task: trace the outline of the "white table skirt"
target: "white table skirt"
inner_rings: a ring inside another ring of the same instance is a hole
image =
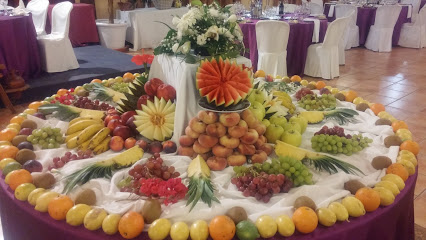
[[[162,10],[159,10],[155,8],[141,8],[129,11],[123,11],[117,10],[116,14],[117,18],[128,23],[128,26],[126,34],[126,40],[134,45],[132,50],[138,50],[144,48],[154,48],[158,46],[161,41],[166,35],[169,29],[169,28],[160,22],[165,23],[171,27],[173,27],[172,22],[173,16],[181,16],[186,13],[189,9],[185,7],[180,8],[174,8]]]
[[[198,111],[202,110],[198,105],[198,101],[200,98],[199,92],[196,88],[195,82],[196,80],[196,71],[200,64],[188,64],[184,62],[182,58],[163,54],[155,57],[151,66],[149,77],[149,79],[154,78],[160,78],[162,81],[171,85],[176,89],[177,95],[174,128],[174,132],[172,140],[179,144],[179,137],[184,134],[185,127],[187,126],[190,119],[197,115]],[[237,57],[237,64],[245,64],[246,67],[251,67],[251,60],[243,57]]]

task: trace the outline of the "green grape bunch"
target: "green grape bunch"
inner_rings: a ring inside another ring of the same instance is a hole
[[[321,111],[328,110],[336,108],[336,98],[331,94],[324,94],[319,96],[315,94],[308,94],[304,96],[298,101],[299,106],[309,111]]]
[[[341,153],[350,156],[355,153],[359,152],[365,148],[369,146],[369,144],[373,142],[373,140],[367,137],[365,137],[360,134],[352,135],[351,138],[337,136],[337,135],[318,134],[311,138],[311,145],[314,150],[318,152],[322,152],[334,154],[339,154]]]
[[[128,89],[129,83],[122,82],[118,83],[119,82],[115,83],[110,87],[114,90],[118,92],[124,93],[128,92]]]
[[[31,142],[33,145],[37,144],[41,146],[43,150],[44,149],[48,149],[59,148],[62,143],[64,143],[64,138],[60,128],[42,127],[44,128],[39,129],[35,129],[31,132],[33,133],[27,137],[27,141]]]

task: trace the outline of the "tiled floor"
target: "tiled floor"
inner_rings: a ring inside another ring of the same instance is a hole
[[[419,168],[417,184],[415,190],[415,223],[426,229],[426,122],[426,49],[419,50],[415,49],[397,48],[393,48],[392,53],[380,53],[372,52],[363,48],[356,48],[346,51],[346,65],[339,68],[341,77],[327,82],[330,86],[335,86],[341,89],[351,89],[357,91],[358,95],[372,102],[377,102],[386,105],[386,110],[398,119],[405,120],[413,132],[415,140],[421,145],[421,151],[418,156]],[[7,109],[0,109],[0,129],[4,128],[13,115]],[[17,107],[18,111],[25,109],[25,104]],[[315,78],[305,77],[308,81],[313,80],[320,80]],[[152,51],[144,51],[147,53]]]

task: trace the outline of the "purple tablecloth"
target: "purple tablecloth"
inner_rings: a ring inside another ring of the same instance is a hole
[[[364,45],[367,39],[368,34],[371,26],[375,24],[375,16],[377,8],[373,7],[358,7],[357,22],[357,26],[359,27],[360,45]],[[408,6],[403,6],[395,26],[392,38],[392,44],[397,46],[399,39],[401,30],[404,23],[411,22],[411,18],[407,18]],[[324,14],[326,15],[329,22],[334,21],[336,17],[335,16],[335,11],[333,17],[328,17],[329,10],[330,8],[330,4],[325,4],[324,10]]]
[[[366,239],[389,240],[414,240],[414,190],[417,177],[417,170],[416,174],[412,176],[405,182],[406,186],[396,198],[392,205],[385,207],[381,207],[375,211],[358,218],[350,218],[348,222],[340,222],[331,227],[327,228],[319,225],[317,229],[312,233],[305,235],[296,232],[292,237],[285,239],[294,240],[355,240]],[[18,201],[14,196],[13,191],[4,183],[4,176],[0,175],[2,179],[0,181],[0,205],[1,221],[5,240],[82,240],[122,240],[123,238],[118,234],[111,236],[104,234],[102,230],[92,231],[86,230],[83,226],[75,227],[69,225],[64,221],[57,221],[53,219],[46,213],[41,213],[37,211],[27,202]],[[140,236],[134,239],[148,239],[147,232],[143,232]],[[283,239],[278,233],[271,239]]]
[[[420,7],[421,10],[423,6],[426,5],[426,0],[421,0]]]
[[[9,70],[13,69],[18,71],[25,79],[36,76],[41,72],[41,65],[37,40],[36,37],[36,31],[31,16],[0,16],[0,64],[4,64]],[[4,73],[8,73],[5,70]]]
[[[304,21],[297,23],[290,23],[290,30],[288,43],[287,50],[287,76],[298,75],[303,76],[304,68],[306,60],[308,47],[312,44],[312,39],[314,28],[314,22],[305,22]],[[253,70],[257,70],[258,54],[256,36],[255,24],[257,23],[257,20],[253,20],[249,23],[244,23],[240,24],[240,26],[244,36],[244,46],[251,51],[245,55],[252,61]],[[327,20],[320,20],[320,32],[319,37],[321,43],[323,40],[326,32],[327,26]]]

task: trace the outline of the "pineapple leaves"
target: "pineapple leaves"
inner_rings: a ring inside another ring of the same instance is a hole
[[[365,175],[362,171],[353,165],[337,159],[327,156],[326,156],[322,159],[316,159],[314,160],[305,158],[303,161],[305,163],[309,163],[309,164],[314,166],[316,170],[321,171],[326,171],[330,174],[338,173],[338,169],[339,169],[348,174],[352,174],[357,175],[357,172],[362,174]]]
[[[344,125],[347,123],[355,123],[359,121],[355,119],[354,116],[358,115],[358,112],[354,110],[345,108],[340,108],[342,109],[337,109],[333,111],[332,110],[329,114],[325,114],[325,118],[327,119],[331,119],[337,121],[340,125]]]
[[[212,201],[219,203],[219,200],[215,197],[213,192],[214,188],[210,181],[202,179],[196,179],[192,177],[191,176],[190,181],[188,188],[189,190],[186,195],[188,198],[186,206],[191,205],[190,211],[193,211],[192,210],[200,199],[210,207],[211,207],[212,203]]]
[[[80,185],[84,184],[92,179],[101,178],[106,178],[110,179],[112,176],[112,170],[113,172],[112,166],[110,167],[102,167],[94,165],[91,165],[87,167],[79,170],[66,177],[67,181],[67,182],[63,190],[63,193],[68,193],[73,190],[73,189],[76,185]]]
[[[38,111],[45,115],[50,115],[51,113],[53,117],[57,118],[62,121],[71,121],[71,120],[80,116],[80,113],[72,111],[68,107],[58,103],[53,103],[55,104],[45,104],[39,107]]]

